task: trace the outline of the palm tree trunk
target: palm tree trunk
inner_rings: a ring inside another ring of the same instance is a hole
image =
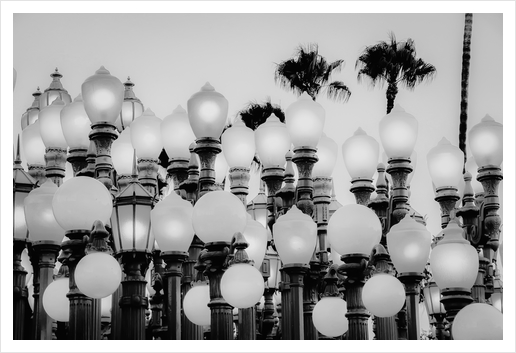
[[[398,92],[398,89],[396,83],[389,83],[386,93],[387,103],[387,114],[389,114],[394,106],[394,101]]]
[[[461,90],[460,116],[459,131],[459,147],[464,153],[464,163],[463,172],[465,172],[465,164],[467,159],[466,150],[467,115],[468,101],[469,68],[470,64],[471,35],[472,33],[472,13],[465,13],[465,18],[462,63]]]

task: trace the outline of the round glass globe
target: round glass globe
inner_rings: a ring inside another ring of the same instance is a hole
[[[291,148],[291,142],[289,133],[285,124],[281,123],[279,119],[273,113],[266,121],[266,122],[258,127],[255,131],[256,150],[260,159],[260,160],[265,168],[274,167],[282,167],[286,164],[285,155]]]
[[[78,148],[88,149],[90,143],[89,136],[91,129],[91,122],[86,113],[81,95],[79,94],[71,104],[65,106],[60,113],[60,118],[62,130],[67,144],[71,149]]]
[[[183,301],[183,309],[186,316],[191,322],[197,325],[203,326],[210,325],[211,321],[211,311],[208,305],[210,301],[209,287],[207,283],[201,283],[193,286],[186,294]]]
[[[360,128],[358,128],[354,135],[346,140],[342,146],[342,152],[345,165],[348,172],[351,178],[363,178],[372,179],[377,167],[379,155],[379,144],[374,138],[366,134],[366,132]]]
[[[44,157],[46,148],[41,137],[40,132],[40,122],[38,118],[33,124],[26,127],[22,132],[21,140],[22,142],[22,149],[24,156],[24,158],[28,165],[41,165],[45,166],[46,162]]]
[[[54,281],[48,285],[43,294],[42,302],[45,312],[53,319],[60,322],[69,322],[69,300],[66,295],[69,291],[69,278],[59,278]]]
[[[112,295],[110,295],[106,297],[101,299],[101,317],[111,318],[112,300]]]
[[[427,155],[427,162],[429,173],[436,188],[447,186],[458,187],[461,180],[464,161],[464,153],[457,147],[452,145],[447,139],[443,137],[436,147],[432,148]]]
[[[494,307],[484,303],[473,303],[466,306],[458,312],[453,322],[451,331],[454,340],[503,340],[503,314]]]
[[[111,150],[111,156],[113,165],[118,175],[132,175],[133,163],[134,149],[131,140],[131,127],[129,126],[124,129],[120,134],[118,138],[112,143]]]
[[[317,151],[318,161],[314,164],[312,172],[312,177],[329,177],[332,175],[335,165],[337,161],[338,147],[337,143],[332,139],[327,136],[323,133],[321,137],[317,146]]]
[[[480,123],[472,127],[468,134],[468,142],[475,160],[479,167],[489,165],[500,166],[503,160],[503,125],[497,122],[487,114],[481,121]]]
[[[231,305],[238,308],[248,308],[253,306],[259,302],[264,290],[264,283],[263,278],[259,270],[249,264],[238,263],[230,266],[224,273],[221,279],[220,287],[223,298]]]
[[[314,307],[312,315],[315,328],[322,334],[329,337],[335,337],[343,335],[348,329],[348,320],[346,316],[347,310],[347,303],[339,297],[323,297]]]
[[[95,253],[91,253],[83,257],[79,262],[75,270],[75,279],[78,287],[81,292],[89,297],[99,299],[109,296],[117,290],[121,281],[121,270],[120,265],[114,257],[106,253],[97,252]]]
[[[365,308],[377,317],[389,317],[398,313],[402,308],[405,302],[406,298],[405,290],[403,285],[397,278],[385,273],[380,273],[372,276],[365,284],[362,290],[362,298]]]
[[[313,147],[317,147],[318,143],[323,131],[325,120],[325,111],[321,104],[315,102],[305,91],[298,99],[298,100],[290,105],[285,112],[285,122],[292,142],[295,147],[308,146]]]
[[[60,115],[62,110],[65,106],[64,101],[57,99],[52,102],[52,104],[40,110],[38,121],[40,121],[39,128],[40,126],[40,132],[43,142],[47,148],[56,148],[67,149],[68,145],[61,126],[61,119]]]
[[[250,260],[253,260],[254,264],[253,265],[255,268],[260,269],[266,252],[267,242],[267,230],[257,221],[253,220],[251,216],[248,213],[247,218],[247,223],[243,233],[244,236],[249,245],[245,250]]]
[[[227,119],[228,107],[228,101],[223,95],[215,91],[214,87],[207,82],[201,89],[200,91],[192,95],[191,97],[187,102],[187,107],[190,124],[193,131],[197,139],[209,137],[210,138],[219,139]]]
[[[417,139],[418,129],[418,122],[414,116],[406,112],[400,105],[396,104],[392,111],[381,119],[379,126],[380,137],[383,148],[389,158],[410,157],[414,148]]]
[[[190,159],[190,154],[189,147],[192,142],[195,141],[195,136],[190,125],[187,112],[179,105],[171,114],[165,117],[161,123],[161,135],[164,148],[169,158],[182,158],[188,160]]]
[[[58,189],[54,195],[52,202],[52,206],[55,217],[57,221],[65,231],[72,230],[90,230],[96,220],[99,220],[105,224],[109,224],[110,219],[112,212],[112,197],[110,193],[102,183],[95,179],[84,176],[77,176],[63,183]]]
[[[222,241],[223,242],[230,242],[233,236],[237,232],[243,232],[247,223],[247,214],[243,205],[238,197],[226,191],[217,190],[204,194],[196,203],[193,209],[192,220],[193,227],[197,236],[205,243]]]
[[[215,156],[216,157],[214,165],[215,175],[215,182],[219,184],[223,182],[226,177],[228,173],[228,166],[224,153],[220,153]],[[225,183],[228,184],[230,183]]]
[[[233,125],[223,133],[221,138],[222,150],[226,159],[229,168],[240,167],[248,168],[253,160],[255,154],[256,146],[255,142],[254,131],[247,127],[239,117]]]
[[[162,120],[154,115],[151,109],[147,108],[142,115],[134,120],[131,124],[131,128],[130,132],[132,145],[136,151],[137,158],[142,158],[157,159],[162,150],[163,146],[161,135],[161,126]]]

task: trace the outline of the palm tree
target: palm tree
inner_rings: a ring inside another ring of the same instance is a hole
[[[345,102],[349,99],[351,92],[347,86],[341,81],[337,81],[329,82],[331,75],[334,71],[339,71],[344,64],[344,60],[338,60],[328,64],[325,58],[318,53],[318,44],[308,44],[305,48],[301,44],[296,50],[295,57],[277,64],[275,72],[275,80],[280,86],[300,95],[304,92],[308,93],[315,101],[323,87],[326,91],[327,97],[332,100]]]
[[[421,59],[416,57],[416,53],[414,41],[410,38],[405,41],[397,42],[394,33],[389,34],[390,42],[381,41],[377,44],[366,47],[356,62],[355,68],[359,69],[357,78],[359,82],[365,77],[369,78],[374,87],[378,83],[383,86],[384,82],[388,84],[386,93],[387,103],[387,115],[391,111],[394,105],[394,101],[398,92],[398,84],[402,84],[407,88],[413,90],[415,86],[424,81],[433,78],[436,72],[436,68],[433,65],[426,63]]]
[[[463,174],[465,171],[465,165],[467,160],[466,149],[467,114],[468,102],[468,91],[469,77],[470,55],[471,39],[472,29],[472,13],[466,13],[465,18],[462,63],[461,88],[460,118],[459,129],[459,147],[464,153],[464,161]]]

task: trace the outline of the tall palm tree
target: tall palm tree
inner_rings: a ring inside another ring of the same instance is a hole
[[[472,23],[473,17],[472,13],[466,13],[465,16],[464,35],[463,44],[462,65],[461,84],[460,122],[459,125],[459,147],[464,153],[464,161],[463,174],[465,171],[465,165],[467,160],[466,149],[467,116],[468,100],[469,71],[472,28]]]
[[[329,82],[333,71],[338,72],[344,64],[344,60],[339,60],[328,63],[324,57],[319,54],[317,44],[309,44],[305,47],[301,45],[296,49],[295,57],[277,64],[275,72],[275,81],[282,87],[292,91],[300,96],[305,91],[315,100],[323,88],[326,90],[327,97],[332,100],[345,102],[349,99],[351,92],[347,86],[341,81],[335,81]]]
[[[369,78],[373,86],[377,84],[383,86],[384,82],[388,84],[386,93],[387,103],[387,115],[391,111],[394,105],[394,101],[398,92],[398,85],[400,84],[412,90],[420,83],[426,80],[432,79],[436,73],[436,69],[433,65],[426,63],[421,59],[416,57],[416,53],[414,41],[410,38],[405,41],[398,42],[395,37],[394,32],[389,34],[390,42],[382,41],[377,44],[366,47],[356,62],[355,68],[359,69],[357,78],[359,82],[365,77]]]

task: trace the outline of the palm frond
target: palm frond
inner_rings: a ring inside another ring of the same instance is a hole
[[[349,89],[343,82],[339,81],[334,81],[327,85],[326,89],[328,98],[336,101],[340,101],[347,102],[349,99],[351,95],[351,91]]]

